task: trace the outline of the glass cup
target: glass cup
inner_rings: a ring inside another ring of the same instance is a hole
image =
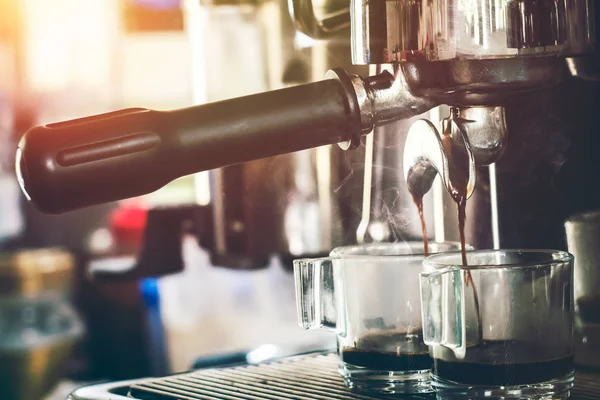
[[[349,387],[361,390],[383,393],[431,393],[430,378],[431,359],[422,338],[421,308],[419,294],[419,275],[424,257],[422,241],[409,243],[380,244],[335,248],[327,258],[295,260],[294,267],[299,324],[306,329],[326,329],[336,333],[340,360],[339,371]],[[461,245],[455,243],[430,243],[429,250],[433,253],[459,250]]]
[[[463,266],[460,253],[433,255],[425,260],[421,280],[424,342],[430,346],[430,354],[433,360],[432,375],[432,386],[439,398],[534,399],[568,399],[574,380],[573,345],[573,256],[566,252],[549,250],[485,250],[467,253],[467,267]]]

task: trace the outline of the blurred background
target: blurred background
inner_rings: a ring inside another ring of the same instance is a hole
[[[162,375],[207,366],[274,357],[334,346],[333,338],[297,328],[291,258],[298,255],[320,255],[340,241],[340,236],[354,237],[354,230],[336,227],[337,240],[326,239],[320,231],[330,234],[331,212],[325,221],[319,220],[325,191],[333,190],[349,203],[340,208],[355,225],[361,211],[335,182],[341,179],[348,189],[362,184],[362,152],[355,152],[358,163],[344,157],[342,172],[333,177],[327,166],[325,182],[316,171],[313,160],[329,165],[339,157],[337,148],[310,150],[298,155],[181,178],[149,196],[58,215],[43,215],[26,203],[14,175],[14,151],[21,134],[34,125],[81,117],[127,107],[144,107],[161,110],[184,107],[320,79],[331,64],[352,69],[347,41],[316,42],[295,31],[284,0],[217,0],[204,3],[197,0],[0,0],[0,245],[0,397],[16,399],[62,398],[75,386],[92,382]],[[260,225],[261,233],[240,238],[234,235]],[[267,168],[272,173],[258,188],[255,177]],[[224,225],[231,233],[219,238],[218,231]],[[296,239],[277,232],[302,232]],[[285,251],[265,247],[263,242],[274,243]],[[310,230],[296,229],[308,219]]]

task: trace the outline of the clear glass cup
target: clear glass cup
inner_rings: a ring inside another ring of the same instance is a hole
[[[573,345],[573,256],[566,252],[549,250],[484,250],[467,253],[467,267],[463,266],[460,253],[433,255],[425,260],[421,280],[424,342],[429,346],[433,361],[432,374],[432,386],[439,398],[534,399],[568,399],[574,380]]]
[[[299,324],[306,329],[327,329],[337,334],[338,352],[340,357],[339,370],[349,387],[361,390],[383,393],[422,393],[431,392],[430,379],[431,360],[422,338],[421,308],[419,294],[419,276],[424,258],[422,241],[409,243],[375,244],[334,249],[327,258],[295,260],[294,268]],[[459,250],[461,245],[455,243],[430,243],[429,250],[433,253]]]

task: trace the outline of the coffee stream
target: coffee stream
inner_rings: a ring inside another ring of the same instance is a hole
[[[463,266],[467,266],[465,233],[466,207],[468,184],[468,161],[463,157],[458,157],[452,145],[452,140],[450,135],[444,134],[442,138],[442,143],[448,158],[449,171],[450,195],[457,205],[458,209],[458,218],[461,247],[462,262]],[[472,281],[469,271],[468,279]]]
[[[442,143],[448,158],[449,169],[450,195],[457,205],[458,213],[458,220],[461,249],[462,262],[463,266],[467,266],[465,229],[466,215],[466,208],[468,185],[468,161],[453,149],[451,136],[445,133],[442,137]],[[424,254],[426,258],[429,254],[427,231],[423,211],[423,196],[413,194],[413,200],[418,210],[421,222],[424,246]],[[478,319],[479,337],[482,341],[483,336],[478,295],[472,276],[471,271],[466,270],[466,287],[473,286],[473,291],[475,311]]]
[[[428,243],[428,239],[426,223],[424,216],[423,207],[423,195],[418,195],[412,194],[414,203],[417,207],[420,219],[423,237],[424,252],[424,256],[428,258],[429,252]]]

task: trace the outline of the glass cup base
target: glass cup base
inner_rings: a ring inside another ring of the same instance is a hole
[[[388,371],[368,369],[341,362],[339,365],[339,372],[344,378],[346,384],[349,388],[357,391],[384,394],[405,394],[432,393],[430,370],[404,371]]]
[[[432,377],[432,387],[436,393],[438,400],[459,399],[485,399],[494,400],[498,399],[507,400],[565,400],[569,398],[571,390],[574,384],[574,372],[568,375],[545,382],[512,386],[488,386],[468,385],[446,380],[435,376]]]

